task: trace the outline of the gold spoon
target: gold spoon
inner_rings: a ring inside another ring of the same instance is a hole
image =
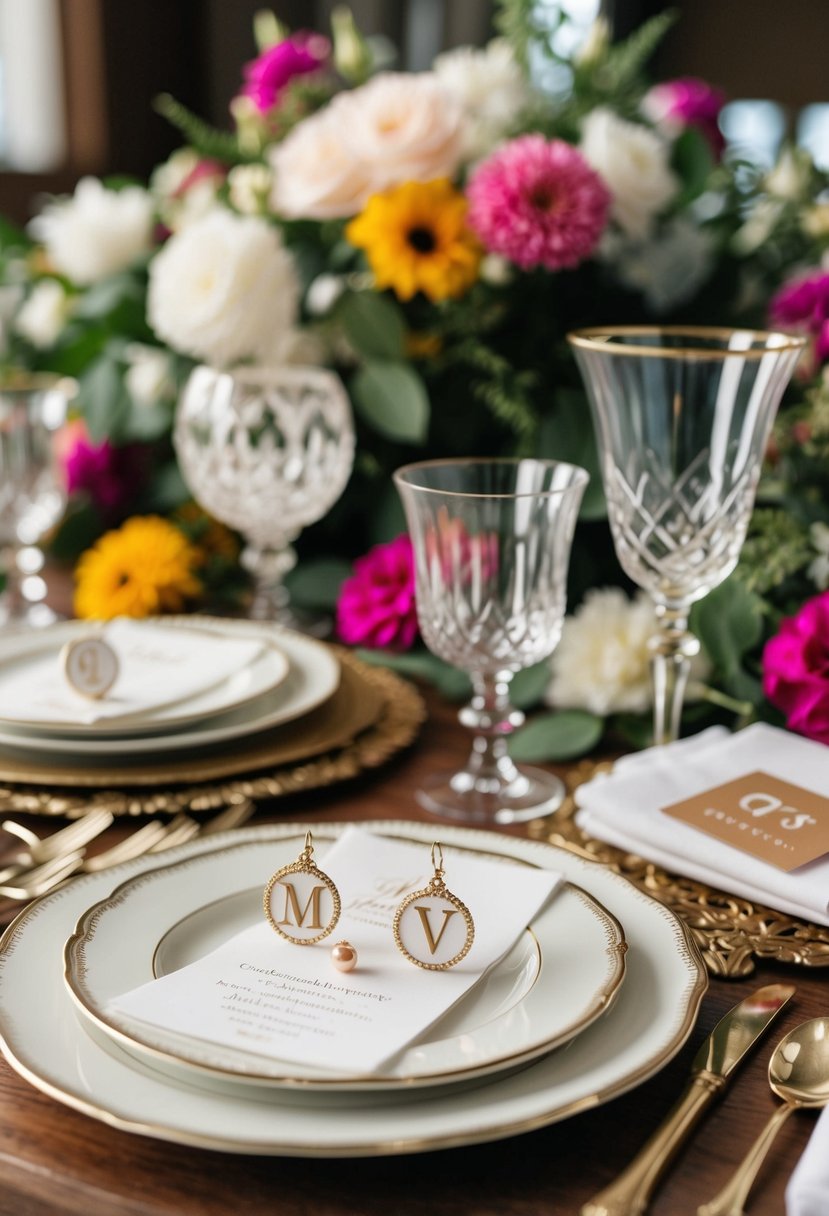
[[[819,1108],[829,1103],[829,1018],[823,1017],[802,1023],[780,1041],[770,1059],[768,1073],[770,1088],[785,1102],[773,1114],[751,1148],[726,1185],[712,1201],[698,1208],[697,1216],[741,1216],[751,1187],[763,1161],[781,1126],[793,1111],[800,1108]]]

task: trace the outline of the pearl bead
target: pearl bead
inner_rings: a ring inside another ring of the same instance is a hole
[[[342,972],[348,972],[356,968],[358,957],[356,949],[347,941],[340,941],[331,949],[331,957],[334,968]]]

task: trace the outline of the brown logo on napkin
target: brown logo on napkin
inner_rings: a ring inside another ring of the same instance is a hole
[[[759,771],[749,774],[663,808],[665,813],[761,860],[788,872],[829,852],[829,799],[798,786]]]

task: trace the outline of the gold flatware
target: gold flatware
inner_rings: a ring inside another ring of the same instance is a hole
[[[69,876],[78,872],[83,864],[84,852],[80,850],[73,853],[52,859],[34,868],[30,867],[21,871],[7,881],[0,883],[0,896],[7,899],[25,901],[46,893]]]
[[[183,814],[179,814],[166,823],[156,820],[149,822],[135,832],[107,850],[85,860],[82,867],[83,871],[93,873],[141,856],[148,853],[160,851],[191,839],[199,830],[198,823]]]
[[[583,1216],[638,1216],[645,1211],[655,1188],[677,1151],[696,1124],[705,1109],[724,1089],[730,1076],[795,993],[795,986],[775,983],[761,988],[738,1004],[722,1018],[700,1047],[691,1067],[691,1080],[681,1098],[631,1163],[615,1181],[585,1204],[581,1210]]]
[[[769,1084],[773,1092],[783,1099],[783,1105],[777,1108],[729,1181],[713,1200],[698,1208],[698,1216],[741,1216],[753,1182],[780,1128],[793,1111],[803,1108],[819,1108],[829,1104],[829,1018],[823,1017],[802,1023],[782,1039],[773,1052],[768,1069]]]
[[[65,827],[42,838],[25,826],[11,819],[4,820],[0,825],[3,830],[15,836],[27,845],[27,855],[31,863],[38,864],[72,852],[84,846],[110,826],[114,818],[113,812],[101,808],[89,812]]]

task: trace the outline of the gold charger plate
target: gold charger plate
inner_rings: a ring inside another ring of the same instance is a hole
[[[571,850],[586,858],[601,862],[622,875],[646,893],[657,898],[680,916],[689,929],[711,975],[721,978],[741,979],[754,973],[757,959],[816,968],[829,966],[829,929],[713,888],[691,879],[669,873],[653,862],[588,836],[574,822],[575,805],[572,794],[576,787],[598,773],[612,769],[612,761],[584,760],[567,774],[568,795],[560,809],[552,816],[534,821],[529,828],[533,837]]]
[[[244,797],[263,799],[334,783],[380,764],[413,740],[425,715],[424,702],[413,686],[388,670],[366,664],[347,651],[336,648],[341,665],[340,686],[328,701],[302,718],[268,732],[222,747],[148,766],[145,762],[72,766],[0,757],[0,811],[44,815],[75,817],[103,805],[117,815],[210,811]]]

